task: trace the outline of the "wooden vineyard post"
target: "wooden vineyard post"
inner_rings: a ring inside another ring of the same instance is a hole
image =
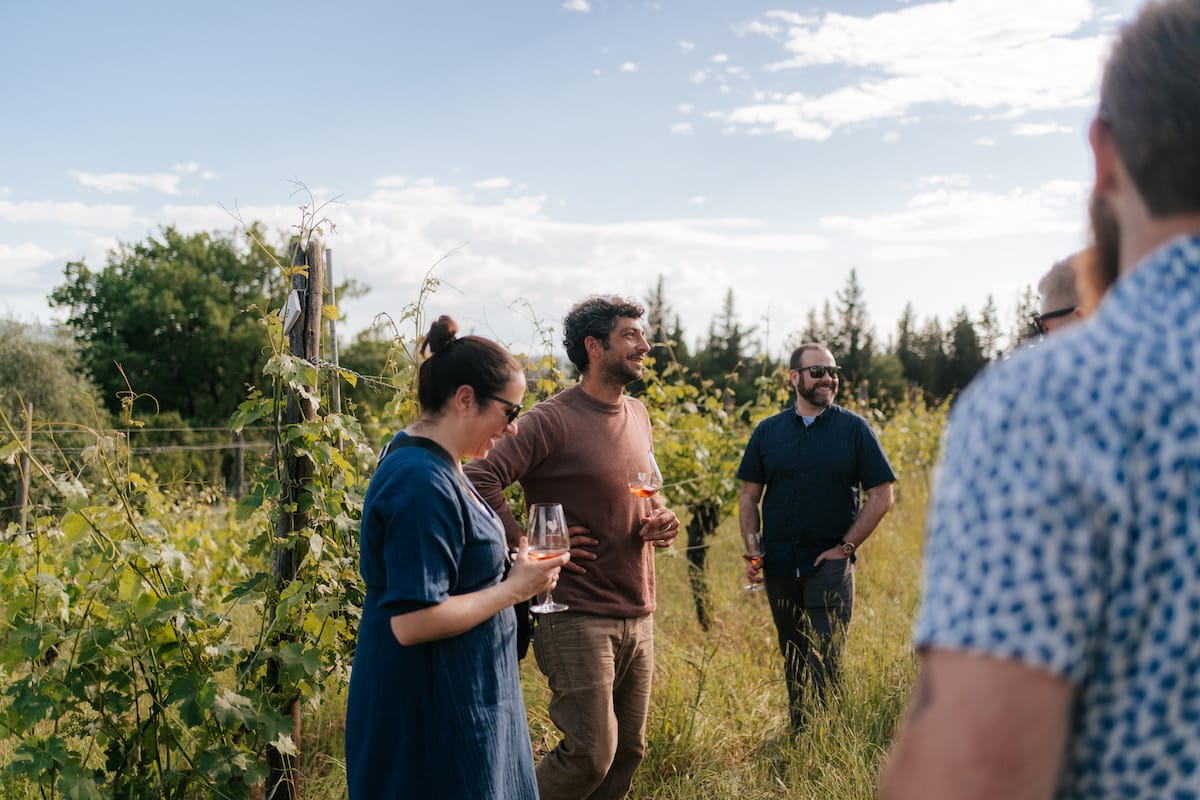
[[[310,488],[314,470],[311,458],[293,453],[289,443],[280,455],[283,461],[282,503],[277,526],[277,543],[274,553],[273,575],[280,592],[294,579],[302,554],[296,550],[306,538],[299,535],[310,526],[309,514],[301,501]],[[324,282],[322,251],[318,242],[311,242],[304,253],[297,244],[292,246],[292,264],[297,267],[307,263],[307,275],[297,274],[293,276],[292,290],[300,293],[302,314],[289,334],[289,347],[291,354],[310,363],[319,356]],[[275,800],[299,800],[299,790],[296,755],[283,752],[269,744],[268,755],[269,774],[266,796]],[[289,427],[304,421],[316,421],[317,409],[311,401],[289,390],[285,421]],[[301,739],[301,717],[299,697],[283,697],[279,710],[292,716],[294,721],[293,741],[298,751]],[[273,659],[268,666],[268,689],[278,695],[281,691],[278,662]],[[307,391],[317,397],[317,386],[310,386]]]

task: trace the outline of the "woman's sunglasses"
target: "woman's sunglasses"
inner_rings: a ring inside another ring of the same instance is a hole
[[[520,405],[513,404],[506,400],[497,396],[484,394],[483,398],[499,402],[505,406],[505,413],[507,424],[512,424],[518,417],[522,410]]]

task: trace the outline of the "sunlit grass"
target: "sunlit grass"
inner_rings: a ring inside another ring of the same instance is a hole
[[[924,485],[903,485],[898,502],[862,550],[857,567],[857,593],[847,649],[842,690],[825,711],[816,713],[806,734],[793,739],[789,731],[782,668],[765,593],[746,591],[736,519],[726,518],[711,543],[707,569],[713,606],[711,629],[703,632],[696,621],[682,553],[658,555],[658,610],[656,614],[656,673],[647,736],[647,756],[636,776],[630,797],[697,800],[812,798],[846,800],[875,797],[879,769],[916,672],[908,641],[919,591],[920,543],[926,501]],[[330,696],[318,719],[305,722],[305,796],[327,800],[345,797],[340,698]],[[548,689],[531,653],[520,665],[535,755],[539,756],[555,745],[559,735],[547,715]]]

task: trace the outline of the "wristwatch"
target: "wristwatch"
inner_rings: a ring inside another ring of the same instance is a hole
[[[840,543],[841,549],[846,557],[853,555],[856,549],[856,545],[846,540],[842,540]]]

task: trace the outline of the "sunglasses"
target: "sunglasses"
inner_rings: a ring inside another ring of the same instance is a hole
[[[801,373],[806,373],[815,380],[827,376],[834,379],[838,378],[841,368],[836,366],[813,365],[815,366],[801,367],[796,370]]]
[[[506,407],[505,413],[507,424],[512,424],[518,417],[522,410],[522,406],[518,404],[513,404],[503,398],[497,396],[485,394],[481,397],[501,403]]]
[[[1077,308],[1073,306],[1034,316],[1034,323],[1042,334],[1046,333],[1047,329],[1045,322],[1049,320],[1063,317],[1073,313]]]

